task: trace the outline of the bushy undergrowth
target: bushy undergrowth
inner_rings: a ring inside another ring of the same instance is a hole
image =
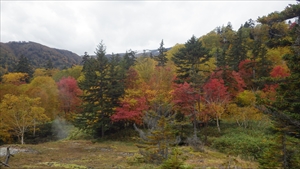
[[[226,134],[220,137],[215,139],[212,144],[212,147],[223,153],[224,153],[232,155],[240,156],[247,159],[252,158],[256,160],[260,158],[263,152],[273,143],[271,137],[258,133],[254,131],[252,132],[248,130],[247,132],[242,130],[236,129],[232,129],[232,132]]]
[[[160,167],[160,169],[191,169],[194,167],[191,167],[191,166],[184,163],[184,162],[186,159],[186,157],[183,157],[181,151],[177,148],[173,148],[173,150],[169,157],[169,158],[164,161],[163,162]]]
[[[201,133],[206,134],[208,138],[204,141],[206,145],[223,153],[234,156],[240,156],[241,158],[249,160],[249,159],[258,160],[262,155],[265,150],[273,144],[273,137],[269,130],[270,124],[267,123],[263,125],[255,122],[252,123],[250,128],[239,127],[236,123],[228,122],[224,120],[221,124],[221,132],[218,131],[216,126],[211,124],[203,129]]]

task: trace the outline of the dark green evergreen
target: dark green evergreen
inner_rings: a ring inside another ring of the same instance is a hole
[[[166,64],[168,60],[166,57],[166,53],[164,52],[168,51],[164,48],[164,44],[163,39],[160,44],[160,47],[158,48],[159,54],[156,56],[152,56],[154,59],[155,60],[158,62],[157,66],[162,66],[163,68]]]
[[[299,144],[300,132],[300,79],[300,48],[299,50],[300,42],[300,28],[298,23],[295,23],[294,27],[290,28],[288,35],[291,38],[290,43],[281,43],[282,38],[286,37],[288,33],[281,34],[277,34],[276,37],[269,37],[272,41],[272,47],[284,46],[290,45],[292,52],[283,56],[290,71],[290,75],[279,82],[279,87],[277,88],[276,101],[270,105],[266,105],[267,109],[265,110],[271,117],[274,121],[274,131],[276,135],[276,145],[270,148],[270,150],[266,152],[266,159],[261,160],[262,167],[266,168],[270,166],[269,164],[273,164],[275,168],[293,169],[300,168],[300,148]],[[295,5],[291,5],[283,11],[279,13],[272,13],[267,16],[257,19],[262,23],[268,23],[269,27],[272,28],[273,24],[277,22],[281,22],[283,18],[287,19],[296,16],[300,16],[299,12],[300,6],[299,4]]]
[[[195,36],[192,36],[191,39],[186,42],[184,48],[180,48],[178,52],[174,54],[174,56],[172,59],[177,68],[177,78],[179,78],[175,81],[178,83],[183,83],[185,82],[197,84],[199,80],[199,71],[201,71],[199,68],[199,64],[206,62],[209,58],[209,52],[206,48],[202,46],[202,42],[198,40]]]
[[[34,76],[33,75],[33,70],[26,56],[25,58],[23,55],[21,55],[19,61],[14,70],[14,72],[16,72],[27,73],[29,76],[30,77]]]
[[[215,54],[216,56],[216,65],[218,69],[222,69],[226,67],[226,59],[225,61],[226,55],[225,50],[223,50],[219,48],[218,47]]]
[[[229,65],[232,70],[238,71],[238,66],[240,62],[246,59],[247,59],[247,48],[245,44],[246,37],[243,36],[243,27],[240,27],[236,34],[235,34],[232,44],[231,42],[232,47],[230,48],[227,60],[227,64]]]
[[[48,59],[48,61],[46,65],[46,69],[53,69],[54,68],[53,63],[51,59]]]
[[[123,68],[127,70],[132,66],[134,65],[136,61],[135,52],[131,50],[127,51],[126,50],[125,56],[124,54],[123,58],[121,62],[123,63],[121,63]]]
[[[121,60],[120,56],[114,55],[109,59],[106,55],[106,49],[102,41],[98,46],[95,53],[97,57],[89,57],[86,53],[84,59],[84,64],[83,68],[84,80],[79,83],[80,88],[84,91],[84,95],[82,97],[83,102],[82,105],[82,113],[76,117],[75,125],[82,129],[90,131],[97,136],[104,136],[105,132],[110,129],[112,124],[110,118],[110,116],[114,113],[114,109],[118,104],[118,100],[120,96],[124,93],[124,84],[123,79],[124,77],[122,69],[119,64]]]
[[[273,67],[273,62],[267,58],[266,53],[267,55],[267,49],[264,44],[263,44],[261,39],[258,38],[257,40],[254,40],[254,44],[252,50],[252,55],[251,60],[253,61],[252,64],[253,76],[253,80],[256,82],[254,87],[257,88],[262,88],[264,87],[264,83],[261,83],[261,81],[256,79],[259,79],[270,76],[270,73]]]
[[[299,38],[300,40],[300,29],[299,31],[300,26],[298,25],[294,28],[294,32],[292,34],[294,38],[294,45],[290,47],[292,52],[293,53],[284,55],[284,60],[285,60],[290,71],[290,76],[286,77],[284,81],[280,83],[278,90],[277,102],[274,105],[277,109],[278,110],[282,112],[288,117],[289,117],[290,121],[288,125],[290,130],[299,138],[300,138],[300,82],[300,48],[299,50],[300,43]]]

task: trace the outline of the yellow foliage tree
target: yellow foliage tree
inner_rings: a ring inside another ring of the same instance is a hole
[[[237,104],[232,103],[227,106],[227,110],[229,113],[229,119],[234,120],[238,125],[243,127],[245,128],[249,127],[251,121],[257,121],[262,119],[263,118],[263,114],[259,110],[252,106],[239,107]]]
[[[2,76],[2,82],[6,84],[11,84],[18,85],[26,83],[26,79],[27,81],[29,77],[27,73],[22,73],[18,72],[16,73],[9,73]]]
[[[2,142],[3,143],[9,143],[9,142],[11,139],[11,134],[9,132],[10,129],[9,126],[5,123],[5,119],[3,118],[4,116],[1,110],[0,113],[0,146]]]
[[[290,48],[288,47],[275,47],[277,48],[272,48],[267,50],[267,54],[266,55],[269,60],[272,60],[272,62],[274,65],[278,65],[286,67],[285,61],[284,61],[282,57],[286,54],[290,54],[291,52]]]
[[[51,77],[45,76],[38,76],[33,79],[27,87],[26,91],[25,89],[25,95],[26,93],[29,97],[36,98],[38,97],[41,98],[41,105],[45,110],[45,114],[51,119],[55,119],[58,114],[59,104],[58,97],[58,90],[57,86],[55,82]]]
[[[254,92],[248,90],[244,90],[244,91],[239,93],[236,97],[238,103],[243,106],[247,106],[254,105],[256,102],[256,97]]]
[[[53,77],[53,75],[54,75],[58,72],[60,71],[57,69],[48,69],[42,68],[38,68],[36,69],[35,70],[33,76],[35,77],[42,76],[46,76]]]
[[[36,125],[36,123],[48,121],[49,119],[44,113],[44,109],[38,105],[40,104],[40,98],[30,98],[27,96],[23,95],[17,96],[9,94],[8,94],[6,95],[5,95],[0,105],[0,110],[3,120],[4,118],[5,123],[9,128],[13,130],[15,135],[16,135],[20,138],[21,144],[24,144],[24,136],[25,132]]]
[[[143,81],[147,83],[151,78],[151,77],[154,72],[155,64],[156,64],[154,60],[148,57],[139,57],[136,62],[137,62],[134,67],[134,69],[138,72],[139,76]]]

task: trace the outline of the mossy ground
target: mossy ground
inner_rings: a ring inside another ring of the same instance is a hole
[[[21,152],[10,158],[9,165],[13,168],[27,168],[50,169],[55,168],[101,169],[121,169],[130,168],[135,169],[158,168],[158,166],[144,163],[137,159],[141,157],[138,152],[138,148],[131,142],[105,141],[92,143],[92,141],[84,140],[67,140],[63,141],[50,142],[34,145],[26,144],[28,145],[10,145],[11,147],[29,150],[26,152]],[[221,168],[230,165],[231,167],[238,166],[244,168],[257,168],[258,164],[254,162],[244,161],[237,157],[228,156],[225,154],[219,153],[208,149],[204,152],[193,152],[191,148],[186,146],[178,147],[182,153],[182,157],[185,159],[185,163],[195,168]],[[3,161],[5,157],[1,157],[0,161]],[[1,147],[9,146],[7,144]]]

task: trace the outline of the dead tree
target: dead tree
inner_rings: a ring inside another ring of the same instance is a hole
[[[6,155],[5,162],[1,162],[0,160],[0,165],[1,163],[0,167],[2,165],[7,166],[5,167],[10,167],[8,164],[10,156],[13,156],[13,154],[11,154],[9,148],[11,147],[7,147],[7,151]]]

